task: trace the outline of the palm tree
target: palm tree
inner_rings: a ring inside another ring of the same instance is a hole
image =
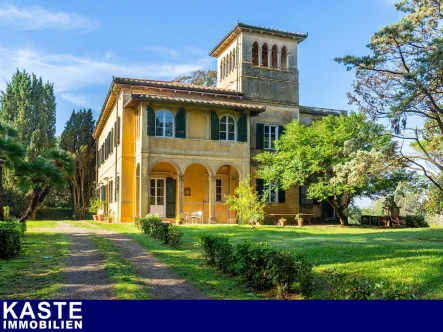
[[[14,169],[22,162],[25,155],[25,151],[23,147],[17,140],[18,134],[17,130],[6,124],[0,121],[0,221],[4,221],[5,217],[4,214],[4,199],[3,176],[3,171],[5,167],[10,169]]]
[[[23,190],[32,190],[31,200],[28,207],[19,221],[23,222],[30,218],[40,203],[42,203],[53,187],[60,186],[64,184],[67,180],[67,176],[72,174],[74,170],[72,157],[70,153],[60,149],[53,149],[31,161],[22,164],[18,167],[19,183],[19,187]]]

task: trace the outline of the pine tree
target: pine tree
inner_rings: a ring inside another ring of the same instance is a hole
[[[73,111],[70,118],[67,122],[60,139],[60,145],[64,150],[68,151],[73,155],[74,161],[74,173],[69,177],[69,181],[71,189],[75,218],[84,219],[92,195],[95,182],[95,161],[96,155],[95,142],[92,135],[95,125],[91,109],[84,109],[77,112]]]

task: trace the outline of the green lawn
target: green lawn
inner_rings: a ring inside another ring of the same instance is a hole
[[[137,231],[132,224],[105,224],[92,222],[72,222],[85,227],[104,228],[129,235],[167,264],[181,276],[201,289],[212,298],[227,298],[240,299],[255,298],[264,296],[245,288],[237,279],[223,275],[206,265],[196,244],[201,235],[207,233],[221,234],[229,237],[234,244],[247,239],[258,242],[266,242],[275,247],[306,255],[315,266],[315,271],[321,282],[322,270],[335,268],[349,275],[363,277],[378,281],[394,283],[403,282],[412,287],[419,298],[443,299],[443,228],[411,229],[379,229],[352,227],[289,227],[263,226],[253,229],[247,226],[225,225],[192,225],[180,226],[185,235],[183,250],[175,250]]]
[[[64,235],[51,232],[51,228],[56,226],[56,221],[39,221],[37,222],[28,222],[28,230],[25,235],[24,242],[21,252],[17,257],[6,260],[0,260],[0,299],[55,299],[59,284],[62,280],[62,269],[64,256],[69,249],[70,244],[68,238]]]

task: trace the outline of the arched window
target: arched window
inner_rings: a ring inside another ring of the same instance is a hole
[[[173,115],[170,111],[166,110],[161,110],[156,113],[156,121],[155,119],[156,127],[156,136],[165,137],[173,137],[174,135],[174,119]]]
[[[219,73],[220,75],[220,82],[223,78],[223,61],[221,58],[220,63]]]
[[[281,65],[282,69],[286,70],[288,67],[288,57],[286,45],[285,47],[284,45],[281,51]]]
[[[233,59],[233,55],[231,50],[230,55],[230,72],[234,71],[233,70],[234,64]]]
[[[233,70],[235,69],[236,65],[236,49],[234,47],[233,53],[233,57],[232,55],[233,59]]]
[[[259,47],[257,42],[254,42],[252,48],[252,64],[256,66],[258,66],[259,62],[258,60],[259,56]]]
[[[278,68],[278,50],[277,45],[273,45],[272,50],[272,67],[274,68]]]
[[[230,115],[226,115],[221,117],[220,122],[220,140],[231,141],[235,141],[236,139],[236,123],[233,117],[229,116]]]
[[[265,42],[265,44],[263,44],[262,49],[262,66],[267,67],[268,67],[268,46]]]
[[[229,54],[227,56],[227,69],[226,74],[227,76],[230,72],[231,64],[231,58]]]

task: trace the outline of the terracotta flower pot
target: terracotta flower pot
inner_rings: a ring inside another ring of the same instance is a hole
[[[304,220],[302,219],[297,219],[297,222],[299,227],[303,227],[304,225]]]
[[[104,215],[100,215],[98,216],[99,220],[100,221],[104,221]]]
[[[94,221],[98,221],[99,220],[97,215],[93,215],[93,219]]]

